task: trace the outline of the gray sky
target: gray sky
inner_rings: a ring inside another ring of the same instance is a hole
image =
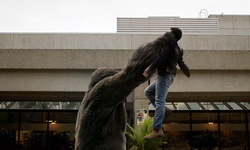
[[[250,0],[0,0],[0,16],[1,20],[0,27],[0,32],[63,32],[98,33],[111,33],[116,32],[116,19],[119,17],[127,17],[132,18],[137,17],[160,16],[175,16],[183,18],[198,18],[199,13],[202,9],[206,9],[208,11],[208,15],[213,14],[220,14],[229,15],[233,14],[240,15],[250,15]]]

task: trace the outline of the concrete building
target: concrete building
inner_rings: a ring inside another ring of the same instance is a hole
[[[191,76],[188,80],[179,70],[171,88],[167,100],[167,105],[176,111],[185,109],[192,110],[194,101],[199,106],[194,108],[194,110],[241,110],[245,111],[247,125],[241,123],[248,135],[250,126],[248,122],[250,116],[249,112],[250,108],[250,15],[211,15],[207,18],[193,19],[173,17],[125,18],[118,18],[117,33],[94,34],[86,33],[73,34],[69,33],[0,33],[0,108],[2,112],[9,108],[15,110],[29,108],[43,108],[40,102],[47,102],[48,105],[54,103],[47,109],[63,109],[66,102],[76,102],[67,108],[76,110],[84,95],[84,93],[87,89],[91,74],[96,69],[100,67],[108,67],[122,69],[135,49],[142,44],[153,40],[161,35],[170,26],[177,26],[183,29],[183,38],[179,43],[184,49],[184,58],[191,71]],[[143,91],[149,83],[145,83],[134,90],[127,100],[128,111],[134,112],[140,109],[148,109],[148,102]],[[156,22],[158,21],[155,27],[151,24],[145,27],[145,22]],[[128,22],[137,22],[137,29]],[[246,140],[245,145],[249,144],[249,135],[243,140]],[[165,130],[175,130],[169,125]],[[186,126],[180,126],[181,129],[185,130]],[[54,104],[58,102],[64,102],[62,103]],[[164,22],[168,27],[164,26]]]

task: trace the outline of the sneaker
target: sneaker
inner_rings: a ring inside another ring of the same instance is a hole
[[[143,137],[144,140],[152,140],[159,137],[164,137],[164,133],[162,129],[158,129],[158,131],[156,130],[154,130],[149,134]]]

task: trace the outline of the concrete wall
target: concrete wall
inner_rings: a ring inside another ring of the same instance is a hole
[[[210,15],[209,18],[218,18],[219,23],[219,34],[230,35],[230,34],[245,35],[249,35],[250,33],[250,16],[248,15]]]
[[[0,57],[0,69],[95,69],[104,66],[118,68],[123,68],[124,66],[135,49],[142,44],[150,41],[161,35],[153,35],[141,34],[137,35],[127,34],[98,34],[94,35],[84,34],[40,34],[0,34],[0,48],[1,52]],[[250,39],[250,35],[211,35],[207,36],[203,35],[185,35],[180,42],[185,51],[184,57],[192,70],[217,69],[227,70],[228,69],[238,69],[249,70],[250,66],[248,65],[249,61]],[[96,39],[92,38],[96,35]]]
[[[17,34],[14,33],[10,34],[0,34],[0,99],[2,100],[14,98],[18,100],[27,95],[31,95],[28,99],[36,98],[36,94],[30,94],[30,92],[38,92],[42,95],[52,96],[49,93],[55,92],[55,96],[62,91],[61,99],[75,92],[81,93],[87,90],[91,74],[94,70],[100,67],[123,68],[135,49],[140,45],[156,38],[161,35],[147,34]],[[187,78],[179,71],[174,83],[170,90],[170,95],[173,101],[180,100],[185,100],[185,97],[192,101],[193,99],[201,101],[205,99],[209,100],[213,99],[218,100],[221,95],[226,99],[232,99],[233,93],[241,93],[238,97],[245,98],[249,98],[250,84],[250,35],[184,35],[183,39],[180,41],[180,45],[185,49],[184,58],[186,62],[191,70],[191,79]],[[147,102],[144,95],[143,91],[147,84],[146,82],[135,90],[135,97],[139,105],[145,106]],[[220,93],[218,96],[212,93]],[[193,93],[192,96],[186,94]]]

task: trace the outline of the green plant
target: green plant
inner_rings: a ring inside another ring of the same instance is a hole
[[[128,137],[128,141],[130,146],[131,146],[130,150],[154,150],[158,148],[162,143],[162,139],[161,138],[157,138],[153,140],[143,140],[143,137],[148,134],[152,131],[153,118],[149,117],[147,117],[144,121],[144,122],[134,128],[127,124],[127,126],[130,131],[128,132],[126,132],[126,134]]]

